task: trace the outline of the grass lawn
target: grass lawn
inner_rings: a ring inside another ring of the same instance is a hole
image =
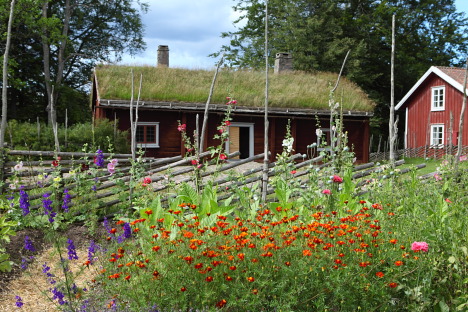
[[[404,168],[421,164],[426,164],[426,167],[423,168],[418,170],[418,175],[423,175],[429,173],[431,173],[437,171],[437,167],[440,166],[441,160],[436,160],[432,158],[428,158],[424,159],[425,158],[404,158],[405,162],[406,163],[400,167]]]

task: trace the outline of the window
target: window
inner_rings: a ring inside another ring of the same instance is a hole
[[[433,87],[432,90],[432,103],[431,110],[434,111],[440,111],[444,110],[445,98],[445,89],[444,85],[439,87]]]
[[[136,133],[136,142],[138,147],[147,148],[159,148],[159,122],[139,122],[137,126]]]
[[[434,147],[442,147],[444,144],[444,125],[431,125],[431,146]]]

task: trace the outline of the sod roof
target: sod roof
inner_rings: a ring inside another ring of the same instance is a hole
[[[133,69],[134,81],[134,98],[136,99],[139,87],[140,77],[142,77],[142,83],[140,99],[144,101],[180,103],[206,103],[215,70],[193,70],[177,68],[166,68],[146,66],[132,66],[100,65],[95,68],[95,76],[99,100],[120,100],[127,101],[131,99],[131,73]],[[273,108],[289,108],[323,110],[329,110],[330,91],[336,82],[337,73],[321,72],[314,74],[294,71],[277,75],[269,74],[269,106]],[[237,100],[239,106],[254,108],[260,108],[264,106],[265,86],[265,73],[257,71],[220,69],[210,104],[225,104],[227,95]],[[335,101],[340,103],[345,111],[372,113],[375,105],[357,85],[342,77],[334,95]]]

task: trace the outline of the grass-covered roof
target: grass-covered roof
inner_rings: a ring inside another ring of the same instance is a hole
[[[141,74],[143,78],[140,99],[144,101],[177,102],[194,103],[206,103],[213,77],[215,71],[143,66],[132,66],[100,65],[95,68],[99,96],[101,99],[116,100],[131,100],[131,72],[133,68],[136,99]],[[333,73],[323,72],[312,74],[294,71],[277,75],[269,74],[269,105],[278,108],[301,108],[323,110],[329,109],[328,103],[330,91],[337,79],[337,74]],[[218,75],[211,102],[213,104],[222,104],[226,102],[226,97],[230,96],[238,101],[238,105],[249,107],[264,107],[265,72],[241,70],[237,71],[222,69]],[[351,111],[372,112],[375,105],[357,85],[342,77],[335,93],[335,101],[343,105],[343,109]]]

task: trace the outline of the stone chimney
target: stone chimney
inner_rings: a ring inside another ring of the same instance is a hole
[[[274,71],[275,75],[285,71],[292,71],[293,68],[292,63],[292,54],[290,53],[277,53],[276,55]]]
[[[157,63],[157,67],[169,67],[169,49],[167,45],[160,45],[158,46]]]

